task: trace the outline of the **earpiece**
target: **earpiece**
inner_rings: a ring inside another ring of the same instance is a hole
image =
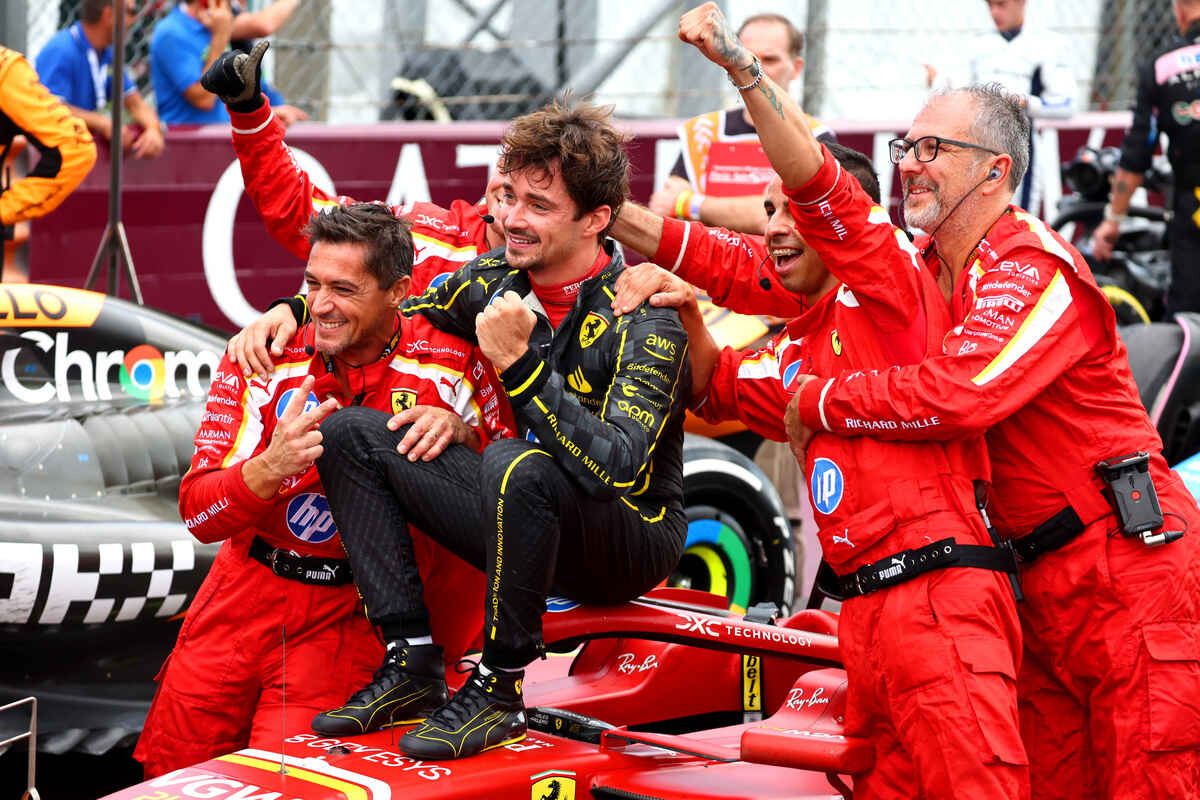
[[[995,180],[1001,178],[1001,170],[997,167],[993,167],[988,175],[988,180]]]

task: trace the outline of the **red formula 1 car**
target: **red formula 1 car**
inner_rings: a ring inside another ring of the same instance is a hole
[[[545,620],[545,639],[551,650],[573,650],[572,657],[554,656],[530,666],[525,687],[531,729],[524,740],[460,761],[421,762],[397,752],[398,729],[339,740],[303,730],[285,738],[276,750],[246,749],[173,772],[108,796],[108,800],[387,800],[391,798],[512,798],[516,800],[573,800],[577,798],[850,798],[849,777],[870,768],[874,754],[868,742],[843,736],[846,676],[838,667],[835,614],[809,609],[777,621],[761,605],[744,618],[713,605],[713,595],[681,589],[662,589],[618,607],[591,607],[552,598]]]

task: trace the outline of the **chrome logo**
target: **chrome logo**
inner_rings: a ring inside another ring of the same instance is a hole
[[[149,345],[140,345],[133,348],[125,355],[119,375],[120,386],[128,395],[142,401],[153,404],[162,403],[165,386],[165,364],[163,354],[157,349]]]

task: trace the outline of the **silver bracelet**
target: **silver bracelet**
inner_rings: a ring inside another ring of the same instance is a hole
[[[1107,203],[1104,208],[1103,215],[1105,220],[1111,220],[1119,222],[1125,222],[1128,217],[1128,213],[1118,214],[1113,211],[1111,203]]]
[[[758,57],[754,56],[752,61],[747,67],[741,68],[749,71],[753,77],[752,81],[745,85],[739,85],[731,74],[729,77],[730,82],[738,92],[742,92],[754,89],[761,83],[764,74]]]

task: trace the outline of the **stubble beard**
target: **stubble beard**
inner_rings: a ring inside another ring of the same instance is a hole
[[[930,192],[923,207],[919,209],[910,210],[909,205],[910,194],[906,190],[904,198],[904,218],[907,227],[919,229],[926,232],[932,231],[942,219],[944,211],[939,192],[935,187],[929,187]]]

